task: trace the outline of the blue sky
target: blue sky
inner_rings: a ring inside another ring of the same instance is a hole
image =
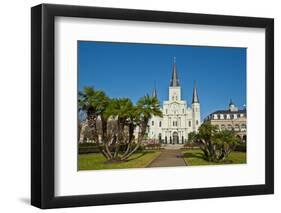
[[[128,97],[134,102],[147,93],[150,95],[155,84],[161,105],[168,97],[168,89],[171,77],[173,57],[176,57],[176,61],[182,94],[182,99],[186,100],[190,106],[192,98],[192,91],[194,82],[196,79],[201,107],[201,113],[202,119],[215,110],[228,108],[230,97],[240,109],[246,102],[246,48],[233,48],[217,47],[174,45],[150,44],[126,43],[98,42],[88,41],[78,41],[78,86],[80,91],[85,86],[92,86],[96,89],[104,90],[109,97]]]

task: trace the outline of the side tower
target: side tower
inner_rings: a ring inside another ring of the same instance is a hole
[[[173,67],[171,80],[169,88],[169,101],[177,101],[181,100],[181,90],[178,77],[176,63],[176,58],[174,57]]]
[[[198,96],[197,87],[196,82],[194,82],[193,94],[192,103],[192,123],[193,131],[195,131],[197,132],[199,127],[201,123],[200,108],[200,104]]]
[[[162,117],[154,116],[152,116],[149,121],[148,126],[149,126],[148,131],[148,137],[149,139],[153,139],[155,141],[159,140],[159,143],[162,143],[163,141],[162,124]],[[152,97],[157,98],[157,93],[156,86],[154,86],[151,96]],[[161,110],[162,112],[162,109]]]
[[[156,85],[154,82],[154,87],[152,93],[152,97],[153,97],[157,98],[157,94]]]

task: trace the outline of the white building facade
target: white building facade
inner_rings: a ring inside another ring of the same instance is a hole
[[[161,110],[164,117],[156,117],[154,116],[149,120],[148,138],[158,140],[162,143],[167,144],[184,144],[188,139],[188,135],[190,132],[197,131],[201,123],[200,112],[200,104],[198,96],[196,84],[194,83],[192,103],[190,107],[186,101],[181,99],[181,87],[179,82],[176,64],[176,61],[174,60],[172,71],[172,76],[169,88],[169,100],[164,101]],[[156,90],[154,87],[153,96],[157,97]]]

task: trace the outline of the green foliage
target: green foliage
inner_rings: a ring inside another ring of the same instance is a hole
[[[208,161],[214,162],[225,161],[231,152],[232,151],[234,150],[236,146],[239,142],[239,140],[233,131],[226,130],[220,131],[214,126],[212,125],[208,122],[202,124],[199,128],[198,132],[196,135],[192,135],[191,134],[192,138],[191,140],[195,141],[200,145],[200,149],[201,149],[204,155],[204,158]]]
[[[144,118],[146,119],[150,119],[152,115],[162,117],[162,113],[160,109],[160,105],[158,100],[156,97],[152,97],[148,95],[143,96],[145,97],[140,98],[138,102],[137,103],[137,113],[139,113],[139,116]]]
[[[81,147],[95,147],[98,145],[94,143],[89,143],[85,142],[83,143],[79,143],[78,145],[79,149]]]
[[[196,143],[197,139],[197,134],[194,132],[190,132],[188,135],[188,139],[187,143],[192,144]]]
[[[85,129],[81,138],[85,138],[86,135],[94,141],[103,155],[109,160],[123,160],[127,159],[135,152],[142,148],[141,143],[146,133],[148,122],[152,115],[158,116],[162,116],[158,99],[147,95],[139,99],[139,100],[135,106],[129,98],[118,98],[110,99],[102,90],[96,90],[92,87],[85,87],[82,92],[79,92],[79,98],[78,102],[79,110],[86,114],[87,126]],[[114,119],[117,124],[117,130],[108,129],[108,121]],[[134,135],[134,130],[139,126],[138,140],[135,140]],[[98,132],[97,121],[100,117],[101,123],[101,130]]]
[[[100,152],[99,147],[96,143],[80,143],[78,146],[78,150],[79,154],[97,153],[99,153]],[[121,153],[121,154],[125,152],[127,148],[127,144],[123,144],[119,145],[119,153]],[[110,145],[109,148],[112,152],[116,149],[116,144],[112,145]],[[140,152],[144,150],[144,146],[139,146],[136,152]],[[131,148],[135,148],[136,146],[136,144],[132,144],[131,147]],[[102,146],[104,145],[99,145]]]
[[[130,115],[130,114],[133,109],[133,105],[130,99],[126,98],[119,98],[117,99],[111,99],[110,103],[106,109],[105,112],[106,115],[111,116],[120,120],[126,120]]]
[[[92,87],[85,87],[83,91],[78,93],[78,104],[79,110],[83,110],[89,117],[92,114],[100,115],[106,108],[110,100],[103,91],[99,90],[94,90],[94,88]]]
[[[157,149],[157,150],[161,149],[161,144],[159,143],[150,143],[152,144],[147,144],[145,145],[145,149],[154,149],[152,150]]]
[[[235,146],[235,151],[246,152],[247,148],[247,146],[245,142],[241,142]]]

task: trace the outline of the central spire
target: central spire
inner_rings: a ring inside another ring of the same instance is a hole
[[[172,77],[170,85],[172,87],[177,87],[179,86],[179,82],[177,73],[176,62],[176,57],[174,57],[173,66],[172,73]]]

